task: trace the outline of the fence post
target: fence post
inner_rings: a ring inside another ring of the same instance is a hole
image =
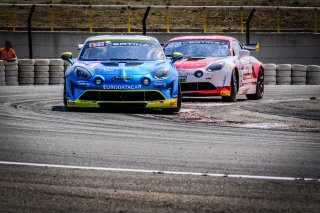
[[[170,32],[170,13],[168,5],[166,8],[166,31],[167,33]]]
[[[89,29],[90,33],[92,33],[93,25],[93,14],[91,6],[89,6],[88,9],[88,13],[89,25]]]
[[[244,22],[244,14],[242,6],[240,9],[240,32],[243,33],[244,31],[243,20]]]
[[[50,29],[52,33],[54,30],[54,16],[53,7],[54,6],[50,5]]]
[[[146,21],[151,7],[149,5],[146,10],[142,21],[143,29],[143,35],[146,35]]]
[[[255,11],[255,9],[252,9],[246,21],[246,43],[247,45],[250,44],[250,22],[252,18]]]
[[[16,24],[16,9],[15,5],[11,6],[13,7],[12,10],[11,19],[11,23],[13,32],[15,32]]]
[[[207,14],[206,7],[203,7],[203,33],[206,33],[207,31]]]
[[[28,18],[28,38],[29,54],[29,59],[33,59],[33,52],[32,47],[33,49],[32,42],[32,17],[34,12],[35,6],[36,5],[32,5]]]
[[[127,25],[128,29],[128,33],[132,32],[131,31],[131,10],[129,5],[127,8],[127,23],[128,21]]]
[[[314,33],[317,33],[318,31],[318,11],[319,10],[315,9],[314,16]]]
[[[280,31],[280,10],[281,9],[277,8],[276,17],[276,24],[278,26],[276,26],[278,34]]]

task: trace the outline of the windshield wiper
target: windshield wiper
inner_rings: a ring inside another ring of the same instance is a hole
[[[140,59],[134,58],[111,58],[108,60],[138,60]]]

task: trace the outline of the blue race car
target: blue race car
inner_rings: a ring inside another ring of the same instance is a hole
[[[142,36],[116,35],[108,35],[104,36],[99,36],[89,37],[82,46],[80,53],[77,59],[72,59],[72,53],[68,52],[62,53],[61,59],[68,61],[71,65],[67,70],[65,76],[64,103],[67,109],[74,108],[145,108],[161,109],[167,113],[179,112],[181,105],[181,96],[178,73],[173,64],[175,61],[182,58],[182,54],[176,52],[172,55],[172,59],[167,59],[158,40],[152,37]]]

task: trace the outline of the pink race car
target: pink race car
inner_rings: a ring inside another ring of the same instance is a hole
[[[245,94],[248,99],[262,99],[264,92],[264,72],[260,62],[254,57],[250,55],[249,49],[255,49],[249,46],[243,46],[234,38],[226,36],[186,36],[170,39],[164,48],[166,55],[171,55],[175,52],[179,52],[183,54],[183,59],[174,63],[179,73],[179,79],[181,86],[181,91],[183,95],[194,96],[222,96],[223,101],[228,101],[233,102],[237,100],[237,94]]]

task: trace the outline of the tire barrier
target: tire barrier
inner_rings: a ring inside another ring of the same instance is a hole
[[[49,60],[47,59],[35,59],[35,77],[34,84],[37,85],[48,85],[49,83]]]
[[[0,60],[0,86],[9,85],[15,86],[20,85],[37,85],[60,84],[65,84],[65,72],[70,65],[69,63],[60,59],[20,59],[15,61],[4,61]],[[278,65],[270,63],[271,64],[262,64],[264,71],[264,80],[266,85],[316,85],[320,85],[320,66],[314,65],[286,64],[278,64]]]
[[[308,85],[320,85],[320,66],[314,65],[309,65],[308,67],[307,65],[306,74],[306,81]]]
[[[17,86],[19,85],[18,80],[18,62],[16,61],[4,61],[5,69],[5,81],[6,85],[13,86]]]
[[[70,65],[70,63],[66,61],[64,61],[64,74]]]
[[[306,85],[306,70],[307,66],[298,64],[293,64],[291,68],[291,84],[294,85]]]
[[[35,61],[32,59],[19,59],[18,62],[18,75],[19,85],[33,85],[34,83],[34,79],[35,73],[34,74],[35,65],[34,67]]]
[[[267,85],[276,85],[276,65],[274,64],[262,64],[262,66],[264,70],[264,83]]]
[[[5,68],[4,63],[1,59],[0,62],[0,86],[4,86],[5,84]]]
[[[279,64],[277,65],[276,66],[276,81],[277,85],[291,85],[291,65],[289,64]]]
[[[50,59],[49,66],[49,84],[64,84],[65,81],[64,76],[64,61],[61,59]]]

